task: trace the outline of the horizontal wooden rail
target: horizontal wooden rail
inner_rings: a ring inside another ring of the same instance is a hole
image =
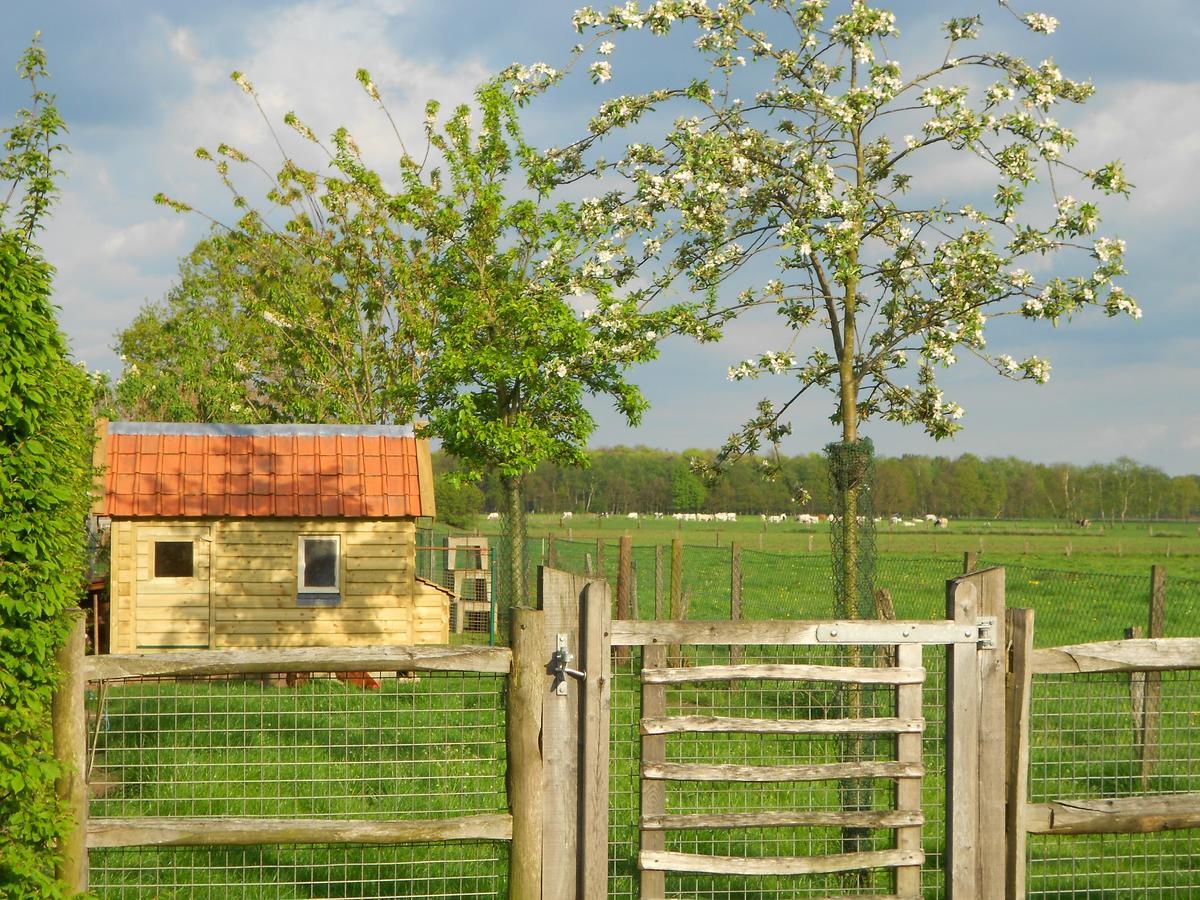
[[[923,718],[904,719],[900,718],[855,718],[792,720],[707,716],[675,716],[671,717],[648,717],[641,720],[640,729],[642,734],[713,733],[794,734],[888,734],[919,733],[924,731],[925,723]]]
[[[723,620],[707,621],[612,620],[612,645],[617,646],[640,646],[660,644],[709,645],[808,645],[837,646],[839,641],[827,637],[831,622],[778,620],[738,621]],[[857,632],[854,643],[898,644],[897,636],[907,626],[912,626],[915,633],[930,626],[958,632],[952,620],[916,621],[854,622]],[[951,643],[943,639],[926,643]],[[871,639],[872,632],[877,632],[878,638]]]
[[[1184,829],[1200,828],[1200,792],[1158,795],[1143,795],[1124,798],[1063,800],[1037,804],[1027,804],[1025,808],[1026,832],[1040,834],[1139,834]]]
[[[777,827],[852,827],[885,829],[924,825],[924,815],[919,811],[902,811],[890,810],[845,812],[804,810],[800,811],[773,811],[719,814],[670,814],[646,816],[641,819],[641,828],[654,831],[673,830]]]
[[[737,857],[713,856],[664,851],[642,851],[639,855],[639,867],[644,870],[741,875],[773,875],[782,876],[832,873],[874,868],[921,865],[924,861],[924,852],[919,850],[884,850],[809,857]]]
[[[848,778],[914,778],[924,776],[923,764],[886,761],[770,766],[748,766],[732,764],[692,764],[670,763],[643,764],[641,777],[650,780],[761,782],[815,781]]]
[[[416,672],[452,671],[507,675],[511,667],[512,652],[505,647],[447,646],[379,646],[375,647],[282,648],[263,650],[206,650],[137,654],[86,656],[84,663],[85,679],[89,681],[156,676],[177,677],[302,672],[376,671]]]
[[[644,668],[641,676],[643,683],[660,684],[678,684],[708,681],[756,680],[796,680],[864,684],[916,684],[925,681],[926,672],[924,668],[875,667],[775,664],[747,664],[743,665],[718,665],[675,668]]]
[[[248,817],[173,817],[91,818],[87,825],[87,847],[92,848],[193,845],[321,844],[337,843],[390,844],[475,840],[510,840],[512,836],[512,817],[505,812],[432,820],[385,821],[365,820],[262,818]]]
[[[1132,639],[1037,649],[1030,655],[1033,674],[1067,674],[1091,672],[1183,670],[1200,668],[1200,638],[1163,638],[1159,639]]]

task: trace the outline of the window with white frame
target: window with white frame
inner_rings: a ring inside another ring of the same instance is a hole
[[[338,535],[301,535],[299,539],[297,577],[297,597],[299,605],[336,605],[340,600],[340,539]]]

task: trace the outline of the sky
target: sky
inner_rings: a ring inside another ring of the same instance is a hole
[[[62,197],[43,236],[44,252],[57,269],[55,299],[75,357],[91,368],[119,372],[113,338],[145,304],[162,298],[173,283],[179,260],[207,230],[204,221],[153,205],[158,190],[221,215],[224,188],[192,151],[225,141],[264,160],[273,152],[267,127],[228,74],[242,70],[257,88],[274,123],[292,108],[322,136],[345,124],[381,168],[396,157],[394,134],[353,79],[356,68],[369,68],[405,138],[416,141],[428,97],[448,105],[468,100],[477,84],[513,61],[561,63],[577,39],[570,22],[575,3],[552,0],[204,0],[0,0],[0,123],[28,101],[12,67],[34,32],[41,30],[59,106],[69,126]],[[1047,385],[1008,382],[972,359],[959,363],[942,379],[948,398],[965,406],[964,429],[952,440],[935,442],[916,429],[871,422],[863,429],[883,456],[907,453],[1020,457],[1042,462],[1103,463],[1125,454],[1174,475],[1200,472],[1200,282],[1194,273],[1200,242],[1200,83],[1194,61],[1200,42],[1200,5],[1191,0],[1045,0],[1025,11],[1048,12],[1062,22],[1053,36],[1021,34],[994,0],[907,0],[894,3],[906,53],[920,59],[942,19],[976,12],[1034,62],[1051,55],[1069,78],[1092,78],[1098,93],[1083,109],[1059,115],[1079,133],[1082,159],[1092,165],[1119,156],[1136,188],[1132,198],[1103,205],[1104,232],[1127,240],[1128,288],[1145,311],[1141,321],[1090,314],[1057,328],[1038,322],[1002,332],[1006,353],[1049,357],[1054,371]],[[665,343],[661,357],[632,373],[652,404],[642,426],[632,429],[599,402],[593,446],[640,444],[675,450],[716,447],[750,415],[757,399],[789,396],[784,382],[729,383],[726,369],[748,356],[785,346],[788,338],[769,317],[742,322],[718,344],[699,346],[679,338]],[[606,95],[646,89],[689,72],[697,59],[684,41],[662,42],[632,34],[618,41],[612,82],[600,89],[577,77],[526,109],[522,123],[535,143],[560,145],[584,133],[588,116]],[[812,395],[799,402],[785,452],[811,452],[838,438],[828,395]],[[950,168],[938,174],[938,187],[954,198],[971,176]]]

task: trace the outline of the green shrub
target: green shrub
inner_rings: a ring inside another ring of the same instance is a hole
[[[92,428],[90,411],[91,387],[87,374],[68,361],[65,342],[58,329],[50,299],[52,269],[15,235],[0,232],[0,737],[0,895],[7,897],[58,897],[64,890],[54,879],[55,846],[67,820],[53,790],[58,769],[52,751],[49,708],[56,679],[55,650],[64,642],[67,626],[66,610],[77,604],[84,575],[84,524],[90,499]]]

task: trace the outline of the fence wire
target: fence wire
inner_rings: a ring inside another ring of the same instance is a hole
[[[89,814],[93,817],[224,816],[392,820],[434,818],[506,811],[503,677],[460,673],[428,673],[399,677],[394,673],[307,674],[174,679],[155,678],[106,681],[89,689]],[[94,890],[100,897],[297,897],[301,896],[444,897],[498,896],[507,880],[507,844],[481,842],[390,847],[348,845],[94,850],[89,853]]]
[[[640,650],[634,649],[629,662],[613,672],[610,792],[610,897],[637,898],[640,740]],[[735,763],[762,766],[895,759],[894,737],[848,742],[831,735],[679,734],[666,738],[667,760],[674,763]],[[667,714],[790,719],[844,717],[846,688],[811,682],[715,682],[667,687]],[[667,782],[666,811],[672,814],[844,809],[838,781],[761,784],[721,782]],[[922,693],[926,730],[923,740],[924,775],[921,800],[927,820],[922,833],[926,860],[922,873],[923,897],[938,898],[944,895],[943,856],[944,818],[944,648],[926,648],[924,663],[929,673]],[[665,881],[669,898],[797,898],[889,893],[893,888],[891,870],[874,870],[862,881],[842,875],[780,876],[723,876],[668,873]],[[756,857],[825,855],[844,852],[841,829],[827,827],[770,828],[666,831],[666,850],[688,853]],[[846,664],[845,647],[743,647],[736,658],[743,663]],[[861,715],[895,715],[895,688],[862,686]],[[730,663],[731,653],[728,647],[684,647],[678,663],[688,666]],[[872,780],[868,807],[875,809],[894,808],[894,781]],[[894,831],[882,829],[869,832],[863,850],[894,848]],[[890,664],[879,650],[864,649],[864,664]]]
[[[1200,671],[1035,675],[1031,700],[1029,798],[1033,804],[1057,800],[1117,798],[1200,792]],[[1179,898],[1200,896],[1200,828],[1144,835],[1029,835],[1027,850],[1027,885],[1029,897]],[[1158,710],[1146,728],[1146,707]]]

